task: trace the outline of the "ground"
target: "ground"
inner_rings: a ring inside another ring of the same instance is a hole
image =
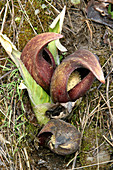
[[[80,104],[74,110],[70,123],[77,127],[77,128],[82,134],[80,149],[77,157],[76,164],[73,160],[75,154],[64,156],[60,156],[53,153],[48,148],[40,148],[37,150],[34,145],[34,140],[40,129],[40,125],[38,123],[32,110],[28,96],[27,91],[23,90],[18,90],[18,87],[22,79],[20,74],[14,64],[1,46],[0,51],[0,125],[0,167],[3,169],[10,169],[8,168],[21,169],[45,170],[47,169],[51,170],[56,169],[72,169],[75,167],[80,167],[85,166],[84,169],[113,169],[113,124],[112,120],[113,104],[113,77],[112,73],[113,61],[112,52],[113,48],[110,43],[106,44],[104,40],[105,31],[109,33],[109,41],[113,41],[113,30],[109,27],[92,21],[87,19],[86,12],[87,1],[82,1],[80,5],[74,6],[69,0],[55,0],[51,1],[41,0],[39,2],[35,0],[33,1],[18,0],[4,1],[0,1],[1,16],[0,20],[2,31],[2,33],[7,35],[20,51],[21,51],[29,40],[37,34],[48,31],[50,25],[55,17],[58,15],[57,10],[61,11],[66,4],[66,13],[62,33],[64,37],[61,41],[68,51],[65,53],[61,54],[64,58],[78,49],[88,49],[99,57],[100,62],[107,82],[103,85],[97,80],[95,80],[91,88],[83,98]],[[38,15],[34,15],[37,8],[39,11]],[[6,16],[4,15],[6,9]],[[46,4],[45,8],[42,7]]]

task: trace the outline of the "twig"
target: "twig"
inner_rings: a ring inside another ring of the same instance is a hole
[[[85,152],[87,151],[81,151],[86,154],[89,153],[94,152],[98,149],[105,144],[105,141],[103,142],[97,147],[90,151]]]
[[[67,27],[65,26],[62,27],[65,29],[66,29],[72,33],[76,36],[76,33]]]
[[[79,153],[78,150],[75,154],[74,160],[73,161],[72,170],[74,170],[74,168],[76,164],[77,157]]]
[[[0,152],[4,157],[7,162],[8,164],[9,162],[9,160],[8,160],[5,152],[1,146],[0,148]]]
[[[96,166],[98,165],[98,163],[94,163],[96,164],[93,164],[85,166],[75,168],[73,169],[78,169],[76,170],[81,169],[89,167]],[[109,160],[111,161],[107,161],[99,163],[99,165],[105,164],[113,162],[113,160]]]
[[[45,1],[58,13],[60,13],[53,5],[46,0]]]
[[[97,169],[99,170],[99,156],[98,155],[99,151],[98,147],[99,149],[98,141],[97,132],[98,134],[97,130],[98,126],[98,122],[99,110],[99,106],[98,108],[97,116],[96,127],[96,139],[97,151],[97,156],[98,168]],[[99,105],[100,106],[101,97],[98,103]]]
[[[107,80],[106,93],[106,97],[108,102],[107,103],[107,107],[108,105],[109,113],[111,118],[112,124],[113,122],[113,115],[111,111],[109,99],[109,92],[108,94],[109,90],[109,77],[108,75]]]
[[[26,160],[26,164],[28,168],[28,170],[32,169],[30,167],[30,163],[28,157],[27,151],[25,147],[23,148],[25,155]]]
[[[0,12],[0,17],[1,17],[3,10],[4,12],[4,8],[3,6]]]
[[[92,111],[89,115],[86,115],[86,120],[83,127],[82,134],[83,135],[84,130],[88,121],[88,119],[96,113],[96,109],[98,108],[100,104],[98,104]]]
[[[1,30],[1,34],[3,31],[6,19],[7,12],[9,3],[8,0],[7,1],[5,11],[3,20]]]
[[[9,71],[2,76],[0,77],[0,81],[1,80],[12,72],[14,69],[13,69]]]
[[[102,108],[102,107],[106,105],[106,103],[112,99],[113,97],[113,96],[106,101],[102,93],[99,91],[100,95],[101,95],[105,102],[101,107],[102,109],[100,109],[100,111],[103,110],[107,109],[109,107],[105,108],[107,107]],[[111,108],[113,108],[112,106]]]
[[[113,144],[104,136],[106,135],[103,135],[104,139],[113,147]]]
[[[73,160],[74,162],[74,159],[75,157],[71,159],[66,165],[67,168]]]
[[[18,154],[19,160],[20,170],[23,170],[21,158],[19,151]]]
[[[100,107],[104,107],[102,106],[106,104],[108,107],[110,115],[112,121],[113,123],[113,116],[111,110],[111,108],[109,104],[110,99],[113,98],[113,96],[109,99],[108,97],[106,102],[106,100],[102,93],[99,91],[100,94],[105,102],[105,104],[104,104]]]
[[[12,24],[11,22],[13,29],[13,44],[15,42],[16,34],[16,25],[14,15],[14,7],[13,0],[11,0],[12,5],[12,9],[11,13],[12,17]]]
[[[5,162],[7,162],[3,159],[2,154],[0,154],[0,165],[5,167],[6,170],[8,170],[8,168]],[[0,152],[1,153],[1,151]],[[1,150],[1,149],[0,149]]]
[[[70,25],[70,26],[72,29],[73,31],[73,25],[71,19],[71,17],[69,11],[67,11],[69,19]]]
[[[0,111],[5,117],[6,118],[10,121],[10,123],[14,124],[12,125],[15,126],[15,123],[11,120],[10,119],[2,110],[1,108]],[[17,126],[16,128],[19,132],[20,134],[20,130]],[[14,131],[13,133],[16,135],[16,133]],[[11,132],[11,129],[10,130]]]
[[[110,60],[112,60],[113,54],[108,58],[108,60],[105,62],[105,64],[101,67],[104,68]],[[107,76],[105,77],[105,81],[107,78],[113,72],[113,65],[111,64],[111,68],[112,68],[111,71],[107,74]],[[99,90],[99,88],[101,87],[102,83],[100,83],[100,85],[98,86],[98,88],[97,88]],[[112,62],[111,62],[112,63]]]
[[[105,63],[102,67],[103,69],[111,59],[113,56],[113,54],[112,54]]]
[[[110,129],[112,129],[110,127],[109,120],[107,120],[107,124],[110,136],[112,141],[113,141],[113,137],[112,132]]]
[[[90,32],[91,41],[92,41],[93,33],[88,20],[85,20],[85,21]]]

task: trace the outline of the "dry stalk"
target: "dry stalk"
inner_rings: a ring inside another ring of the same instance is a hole
[[[93,33],[88,20],[85,20],[86,23],[90,33],[91,42],[92,41]]]
[[[28,154],[26,148],[24,146],[23,150],[20,151],[23,153],[24,159],[26,163],[27,167],[28,170],[31,170],[30,165]]]
[[[69,11],[67,11],[69,19],[70,26],[72,29],[73,31],[73,25],[71,19],[71,17]]]
[[[2,76],[0,77],[0,81],[1,80],[10,74],[14,69],[13,69],[9,71]]]
[[[74,170],[74,168],[76,165],[76,163],[77,157],[79,153],[78,150],[75,154],[74,160],[73,161],[72,170]]]
[[[6,20],[8,8],[9,3],[8,0],[7,1],[5,10],[4,17],[2,23],[1,30],[1,34],[3,31]]]
[[[8,168],[5,162],[3,157],[2,156],[1,147],[0,149],[0,158],[3,166],[4,165],[6,169],[7,170],[8,170]]]
[[[56,11],[59,15],[60,11],[57,10],[51,3],[46,0],[45,1]]]
[[[86,165],[88,166],[83,166],[75,168],[73,168],[79,170],[80,169],[87,168],[99,165],[97,163],[96,164]],[[113,162],[113,160],[109,160],[111,161],[107,161],[99,163],[100,166],[101,165],[111,163]]]
[[[99,170],[99,156],[98,155],[99,151],[98,147],[99,149],[98,140],[98,136],[97,138],[98,133],[97,129],[98,127],[97,123],[98,124],[99,110],[100,102],[101,98],[100,97],[98,108],[97,114],[96,127],[95,129],[96,133],[96,141],[97,151],[96,149],[97,153],[97,165],[98,163],[97,168]]]
[[[2,14],[5,8],[6,7],[2,7],[1,11],[0,12],[0,18]]]
[[[103,135],[104,139],[113,147],[113,144],[104,136],[106,135]]]
[[[109,77],[108,75],[107,80],[106,93],[106,97],[108,102],[107,103],[107,104],[109,111],[110,116],[112,124],[113,124],[113,116],[111,110],[111,108],[109,100],[109,84],[110,82]]]
[[[23,170],[22,162],[21,159],[20,152],[18,152],[19,162],[19,164],[20,170]]]

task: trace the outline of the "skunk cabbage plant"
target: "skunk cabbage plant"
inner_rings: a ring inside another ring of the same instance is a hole
[[[9,39],[4,35],[0,32],[0,41],[2,45],[8,54],[17,66],[23,78],[34,112],[40,125],[45,125],[37,136],[39,141],[39,145],[45,145],[50,148],[50,150],[58,154],[63,155],[70,154],[77,151],[79,147],[80,141],[80,132],[73,126],[61,120],[56,115],[55,119],[50,120],[50,117],[46,114],[48,110],[57,106],[59,107],[58,112],[66,112],[66,115],[68,115],[66,109],[60,105],[63,103],[72,102],[84,95],[88,91],[96,77],[101,83],[105,83],[104,76],[97,56],[89,51],[81,49],[76,51],[72,54],[68,56],[60,63],[58,57],[58,53],[57,48],[62,51],[66,51],[65,47],[61,45],[59,39],[63,37],[60,33],[61,33],[65,11],[65,7],[62,12],[51,26],[51,32],[43,33],[38,35],[34,37],[27,43],[22,52],[23,53],[19,52]]]
[[[97,56],[90,52],[91,51],[81,49],[76,51],[72,54],[68,56],[57,66],[55,66],[55,62],[53,57],[49,50],[47,50],[46,46],[48,42],[57,38],[62,38],[61,34],[51,33],[44,33],[39,35],[38,35],[30,40],[23,50],[21,57],[22,62],[24,63],[29,72],[39,85],[49,94],[51,98],[54,103],[63,103],[71,101],[74,101],[84,95],[91,86],[95,78],[96,77],[100,82],[105,83],[104,76]],[[51,149],[54,152],[61,155],[70,154],[77,151],[79,147],[80,141],[80,134],[75,127],[63,121],[57,119],[57,120],[52,119],[46,124],[40,132],[38,136],[40,145],[45,145]]]
[[[27,44],[21,54],[5,36],[1,34],[0,39],[3,46],[12,59],[16,64],[19,69],[22,76],[25,82],[31,101],[34,111],[38,120],[40,124],[46,124],[39,134],[38,136],[40,145],[46,145],[54,152],[62,155],[69,154],[76,151],[79,147],[80,139],[80,132],[77,131],[76,128],[65,122],[58,119],[56,120],[51,120],[45,116],[45,113],[50,107],[55,105],[54,103],[63,103],[71,101],[74,101],[84,95],[91,86],[93,82],[95,77],[101,82],[105,84],[104,76],[97,56],[87,50],[78,50],[69,56],[67,56],[57,67],[53,57],[51,53],[47,48],[47,44],[52,41],[56,39],[62,38],[63,36],[59,34],[51,32],[43,33],[32,38]]]
[[[72,54],[71,55],[66,57],[56,69],[55,68],[55,62],[53,57],[51,53],[46,47],[47,44],[53,40],[57,39],[58,38],[62,38],[62,35],[56,33],[52,33],[48,32],[50,33],[43,33],[39,35],[36,36],[29,41],[23,50],[20,58],[33,78],[43,89],[49,93],[50,93],[53,102],[55,102],[62,103],[70,101],[74,101],[82,96],[88,91],[91,86],[93,82],[95,77],[100,81],[100,82],[105,83],[104,76],[100,65],[98,59],[98,57],[92,53],[90,51],[81,49],[76,51]],[[73,88],[72,86],[68,84],[73,84]],[[75,76],[75,81],[74,79]]]

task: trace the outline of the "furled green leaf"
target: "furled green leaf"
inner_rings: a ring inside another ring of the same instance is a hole
[[[24,82],[27,88],[28,93],[32,104],[33,109],[37,117],[37,118],[41,117],[40,120],[40,124],[46,124],[49,119],[45,116],[45,112],[48,108],[48,105],[41,105],[45,103],[50,103],[50,96],[43,90],[41,86],[38,85],[29,73],[24,65],[20,59],[21,51],[20,53],[17,49],[6,35],[3,35],[1,32],[0,34],[0,41],[2,45],[6,51],[18,68],[20,72],[22,77],[23,77]],[[41,121],[42,119],[42,123]]]
[[[55,19],[52,23],[49,28],[49,32],[61,33],[63,25],[64,18],[65,14],[66,6],[64,6],[63,10],[61,12]],[[59,62],[58,49],[63,52],[67,51],[67,49],[62,45],[61,44],[59,40],[56,40],[51,42],[48,44],[48,47],[53,56],[55,60],[55,62],[58,66],[60,62],[60,60]]]

